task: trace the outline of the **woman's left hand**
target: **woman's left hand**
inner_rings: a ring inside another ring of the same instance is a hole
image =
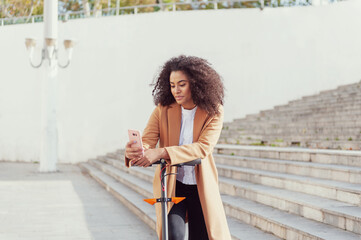
[[[132,165],[140,166],[144,167],[148,167],[149,166],[155,162],[162,158],[169,158],[167,151],[163,148],[157,148],[155,149],[146,149],[144,152],[144,156],[141,158],[136,160],[132,160]]]

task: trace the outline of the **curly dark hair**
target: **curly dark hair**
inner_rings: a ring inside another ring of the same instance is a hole
[[[192,99],[195,104],[206,111],[209,115],[213,116],[220,113],[218,109],[219,104],[223,105],[224,101],[224,87],[221,76],[213,69],[208,61],[199,57],[180,55],[180,56],[171,58],[161,67],[160,72],[151,85],[154,86],[152,93],[155,105],[160,104],[164,106],[168,106],[176,101],[171,92],[170,83],[170,74],[174,71],[181,71],[186,74],[189,80]]]

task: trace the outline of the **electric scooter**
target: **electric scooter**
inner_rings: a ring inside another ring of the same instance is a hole
[[[167,207],[167,202],[173,202],[177,204],[186,198],[184,197],[177,197],[167,198],[167,185],[166,176],[171,174],[166,174],[166,163],[165,159],[162,159],[152,164],[160,164],[161,170],[161,176],[160,174],[161,182],[161,198],[143,199],[149,204],[153,205],[160,202],[161,203],[162,215],[162,240],[168,240],[168,228]],[[197,159],[192,161],[180,164],[174,165],[170,165],[173,166],[179,167],[186,166],[195,166],[199,164],[201,164],[201,159]]]

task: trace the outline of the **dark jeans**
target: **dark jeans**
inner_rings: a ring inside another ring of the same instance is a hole
[[[177,181],[176,186],[176,197],[186,197],[186,199],[179,203],[174,205],[168,215],[168,224],[169,240],[184,240],[185,234],[185,221],[187,211],[188,213],[188,228],[189,240],[208,240],[208,236],[203,214],[198,194],[197,185],[187,185]]]

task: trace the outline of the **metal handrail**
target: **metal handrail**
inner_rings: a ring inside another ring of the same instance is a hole
[[[107,16],[111,16],[142,13],[143,8],[144,9],[150,10],[145,12],[170,11],[201,10],[220,9],[249,8],[251,7],[263,9],[265,7],[276,7],[303,6],[311,5],[313,0],[211,0],[213,1],[191,2],[179,2],[158,4],[140,5],[121,7],[102,9],[94,9],[90,11],[88,16],[86,11],[82,11],[62,13],[58,15],[58,19],[64,21],[72,19]],[[16,24],[34,23],[43,22],[43,15],[34,15],[34,16],[6,18],[0,18],[0,26]],[[321,0],[321,2],[333,3],[345,0]],[[190,6],[190,8],[183,9],[182,6]]]

